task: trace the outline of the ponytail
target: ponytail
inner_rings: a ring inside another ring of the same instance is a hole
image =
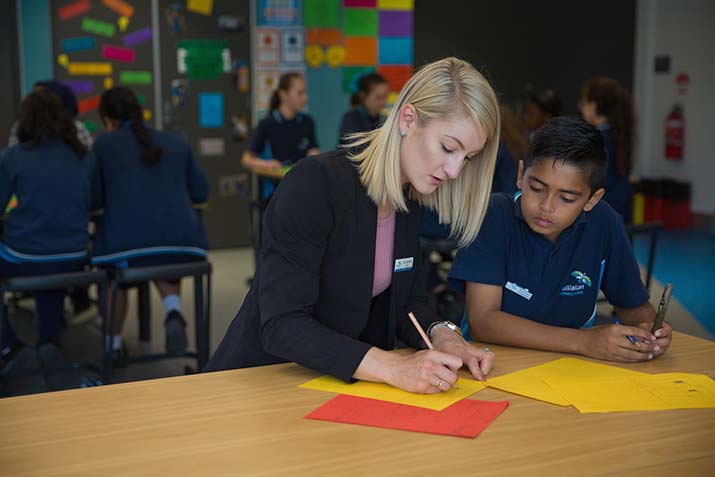
[[[146,126],[144,122],[142,109],[137,100],[132,90],[119,86],[104,92],[101,98],[100,105],[100,116],[104,119],[110,119],[122,122],[129,121],[131,129],[135,137],[141,146],[143,150],[141,158],[147,165],[152,166],[158,163],[164,152],[162,148],[155,147],[152,140],[150,131]]]
[[[289,72],[281,75],[277,89],[273,91],[270,102],[269,110],[273,111],[279,108],[281,103],[280,96],[280,91],[286,92],[290,90],[292,83],[294,79],[302,78],[302,74],[295,72]]]

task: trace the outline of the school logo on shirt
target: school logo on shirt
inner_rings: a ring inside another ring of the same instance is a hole
[[[566,284],[562,289],[560,296],[571,296],[582,295],[586,287],[591,287],[592,283],[591,279],[585,273],[578,271],[573,271],[570,275],[571,279],[572,277],[576,283],[574,284]]]
[[[298,149],[302,151],[306,150],[308,148],[309,144],[309,139],[305,137],[298,143]]]

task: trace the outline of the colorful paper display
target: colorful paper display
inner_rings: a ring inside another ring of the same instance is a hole
[[[63,80],[62,83],[67,86],[77,95],[82,95],[91,94],[93,91],[93,82],[85,80]]]
[[[373,36],[377,35],[378,29],[378,13],[376,9],[354,8],[345,8],[343,11],[343,34],[346,36]]]
[[[411,11],[396,11],[384,10],[379,12],[379,35],[382,37],[413,37],[413,15]]]
[[[388,10],[414,10],[414,0],[377,0],[377,7],[381,9]]]
[[[182,40],[177,42],[178,72],[183,73],[182,68],[186,73],[189,80],[213,79],[226,72],[230,72],[230,53],[227,42],[222,40]]]
[[[102,55],[105,59],[110,60],[116,61],[124,63],[134,63],[135,59],[135,52],[133,49],[117,47],[108,45],[103,45],[102,50]]]
[[[508,406],[508,401],[492,402],[464,399],[440,411],[345,395],[341,395],[334,398],[304,417],[311,419],[376,427],[444,435],[473,438],[485,430]]]
[[[303,24],[307,27],[339,27],[339,4],[337,0],[303,0]]]
[[[391,64],[413,64],[413,42],[412,38],[396,37],[381,37],[379,43],[379,63],[384,65]]]
[[[152,73],[149,71],[125,71],[127,70],[119,72],[119,83],[126,85],[146,85],[151,84],[152,80]]]
[[[257,25],[264,26],[292,26],[300,24],[301,15],[300,0],[262,0],[258,8],[257,15]]]
[[[304,32],[302,28],[285,28],[280,30],[280,36],[281,40],[280,45],[280,55],[281,63],[302,63],[304,54]]]
[[[377,67],[377,72],[385,78],[388,82],[390,91],[400,91],[410,78],[414,69],[409,65],[386,65]]]
[[[374,67],[352,67],[344,66],[342,70],[343,72],[343,82],[342,86],[343,92],[350,94],[357,92],[357,82],[360,76],[367,74],[372,73],[376,71]]]
[[[485,388],[487,386],[482,382],[471,379],[458,379],[459,389],[453,388],[446,392],[431,394],[415,394],[394,387],[387,384],[362,381],[350,384],[344,382],[336,378],[325,375],[302,384],[298,387],[379,400],[436,410],[441,410]]]
[[[98,35],[108,37],[112,37],[115,35],[116,29],[115,25],[87,17],[83,17],[81,25],[81,30]]]
[[[100,104],[101,96],[97,95],[91,97],[82,99],[78,101],[78,110],[79,114],[83,114],[92,111],[97,110]]]
[[[223,127],[223,116],[224,112],[223,101],[223,94],[215,92],[204,92],[199,94],[199,126],[202,128],[218,128]]]
[[[90,50],[95,48],[96,44],[94,37],[88,36],[81,37],[69,38],[62,40],[61,45],[62,50],[67,53]]]
[[[128,34],[123,37],[123,44],[128,47],[132,47],[152,39],[152,31],[151,27],[145,27],[147,28],[142,28]]]
[[[305,40],[306,44],[311,45],[331,46],[332,45],[340,44],[342,40],[342,30],[335,28],[311,28],[304,31],[306,36]]]
[[[212,14],[213,6],[213,0],[187,0],[186,6],[186,10],[191,12],[196,13],[203,15],[208,16]]]
[[[280,59],[280,43],[279,39],[280,35],[279,30],[274,28],[256,28],[256,44],[255,46],[256,56],[255,60],[257,65],[272,66],[278,66]]]
[[[68,73],[71,75],[111,75],[113,72],[113,68],[111,63],[103,62],[70,62],[67,67]]]
[[[373,37],[346,37],[344,40],[345,56],[344,64],[347,66],[371,66],[376,64],[378,59],[377,50],[377,38]]]
[[[57,14],[60,19],[61,20],[65,21],[75,17],[83,14],[89,11],[91,7],[89,0],[78,0],[78,1],[71,3],[57,9]]]
[[[102,4],[108,8],[112,10],[119,15],[130,18],[134,15],[134,7],[124,1],[120,0],[102,0]]]
[[[377,0],[344,0],[343,3],[344,7],[372,8],[376,8]]]

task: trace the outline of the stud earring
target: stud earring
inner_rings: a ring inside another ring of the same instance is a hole
[[[399,133],[401,137],[405,137],[406,136],[406,132],[402,130],[401,129]]]

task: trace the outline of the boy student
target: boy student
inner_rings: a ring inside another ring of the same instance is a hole
[[[557,117],[536,131],[525,162],[520,160],[517,185],[520,190],[514,196],[494,194],[477,239],[458,253],[450,274],[450,283],[466,291],[467,313],[464,325],[471,329],[471,337],[483,342],[580,354],[599,359],[628,362],[646,361],[663,354],[671,343],[671,326],[666,324],[652,335],[650,331],[655,316],[628,241],[622,219],[602,198],[607,162],[603,139],[597,129],[579,118]],[[593,327],[599,289],[603,291],[622,323]]]

